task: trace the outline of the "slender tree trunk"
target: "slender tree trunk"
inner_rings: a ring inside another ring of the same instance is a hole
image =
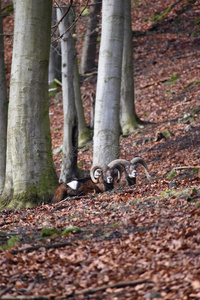
[[[8,104],[7,102],[6,83],[5,71],[4,52],[3,29],[2,19],[0,11],[0,196],[1,196],[3,189],[5,180],[6,160],[6,145],[7,125],[7,108]],[[1,6],[0,4],[0,8],[1,10]]]
[[[123,40],[124,11],[123,9],[124,1],[122,0],[114,1],[116,0],[103,0],[102,17],[102,33],[100,49],[97,86],[95,113],[94,136],[94,152],[93,163],[105,163],[107,164],[114,159],[118,158],[119,154],[119,115],[120,97],[121,75]]]
[[[138,126],[139,119],[135,113],[134,96],[134,90],[133,67],[133,51],[132,38],[131,15],[131,0],[124,0],[124,40],[123,49],[122,72],[121,91],[120,114],[120,122],[123,136],[126,136],[135,130]]]
[[[6,179],[3,194],[1,200],[2,205],[9,204],[8,208],[17,208],[30,206],[51,199],[57,180],[52,157],[51,148],[51,142],[49,118],[48,93],[48,67],[50,43],[52,1],[48,0],[17,0],[16,4],[13,53],[12,63],[8,119],[7,150],[6,173]]]
[[[56,41],[52,43],[51,44],[50,50],[49,69],[49,85],[52,85],[55,79],[61,80],[61,56],[60,49],[59,45],[61,45]],[[52,14],[52,25],[55,25],[57,20],[56,13],[57,8],[55,7],[53,7]],[[52,35],[53,33],[52,39],[56,39],[56,35],[55,28],[52,29]]]
[[[90,8],[90,14],[88,18],[87,27],[87,29],[83,46],[81,60],[80,69],[80,73],[83,74],[93,71],[95,68],[96,51],[97,43],[98,31],[97,29],[99,21],[99,16],[101,9],[101,0],[94,0],[90,3],[93,4]]]
[[[60,177],[60,181],[65,182],[69,181],[76,176],[77,172],[77,142],[78,138],[77,117],[75,105],[74,88],[74,66],[75,58],[74,43],[71,31],[67,31],[63,36],[61,40],[62,64],[62,84],[63,100],[64,122],[63,148],[62,167]],[[59,25],[59,30],[61,36],[71,24],[73,19],[72,11],[71,9]],[[57,19],[60,20],[65,12],[67,8],[61,8],[57,10]]]
[[[87,127],[85,119],[84,114],[83,106],[81,96],[80,83],[78,65],[77,60],[75,57],[74,74],[74,86],[75,102],[78,120],[78,145],[79,147],[83,147],[86,143],[92,139],[92,133],[88,127]]]

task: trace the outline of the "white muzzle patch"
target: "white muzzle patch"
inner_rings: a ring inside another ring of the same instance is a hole
[[[132,178],[136,178],[137,176],[137,171],[135,170],[133,170],[130,177]]]
[[[113,178],[111,177],[107,177],[107,183],[112,183],[113,182]]]

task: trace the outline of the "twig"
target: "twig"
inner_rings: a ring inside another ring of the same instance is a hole
[[[70,30],[71,30],[71,29],[77,22],[86,8],[87,8],[89,1],[90,0],[87,0],[87,2],[85,6],[80,13],[73,23],[66,29],[64,33],[52,41],[52,43],[53,43],[62,38],[65,34],[66,33]]]
[[[47,244],[36,245],[31,247],[21,248],[23,249],[13,250],[9,252],[14,255],[15,254],[25,252],[30,252],[36,250],[38,250],[40,248],[46,248],[47,250],[53,248],[55,249],[67,246],[71,246],[73,244],[69,242],[62,242],[64,243],[53,244],[45,245]]]
[[[61,18],[55,25],[51,26],[52,29],[57,28],[57,27],[62,21],[68,13],[71,7],[72,7],[73,1],[74,0],[71,0],[67,10],[66,11]]]
[[[93,294],[100,291],[104,291],[109,288],[120,288],[130,286],[134,286],[145,283],[152,283],[152,281],[148,279],[141,279],[143,280],[129,281],[120,282],[116,283],[102,286],[101,287],[93,288],[84,289],[80,291],[78,291],[71,295],[71,296],[75,295],[74,296],[82,294],[88,295],[86,294]]]
[[[13,282],[12,284],[8,285],[4,290],[0,292],[0,298],[1,300],[2,296],[12,289],[14,286]]]
[[[154,283],[150,280],[148,279],[143,279],[141,280],[120,282],[113,284],[101,286],[102,287],[84,289],[79,291],[76,291],[70,294],[66,295],[61,295],[60,297],[56,297],[53,299],[65,299],[73,297],[80,295],[83,295],[94,294],[97,292],[105,291],[106,289],[111,288],[121,288],[129,286],[135,286],[140,284],[149,283]],[[46,295],[41,296],[39,295],[35,296],[33,295],[28,297],[30,298],[28,299],[38,299],[43,300],[50,299],[50,297]],[[27,299],[26,296],[16,296],[15,298],[9,297],[11,298],[5,297],[5,298],[3,297],[2,299]]]
[[[188,169],[200,169],[200,166],[181,166],[179,167],[175,167],[171,170],[175,170]]]

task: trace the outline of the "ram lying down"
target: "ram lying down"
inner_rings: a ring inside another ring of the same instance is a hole
[[[114,163],[112,167],[102,164],[97,164],[92,167],[90,171],[90,177],[76,180],[74,180],[66,184],[64,182],[59,184],[56,188],[54,193],[53,202],[58,202],[67,197],[68,196],[78,196],[85,195],[91,193],[100,193],[111,190],[114,188],[114,182],[120,180],[121,169],[122,169],[120,164],[116,163]]]
[[[90,171],[90,177],[71,181],[72,182],[67,183],[61,182],[56,188],[54,193],[53,202],[55,203],[60,201],[64,199],[69,196],[81,196],[86,195],[92,193],[100,193],[111,190],[115,188],[130,186],[136,184],[137,170],[138,164],[141,164],[144,168],[147,179],[150,181],[151,179],[146,162],[140,157],[134,157],[130,162],[126,160],[122,159],[118,159],[113,161],[107,165],[103,164],[97,164],[92,167]]]

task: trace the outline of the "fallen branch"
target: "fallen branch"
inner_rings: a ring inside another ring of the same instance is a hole
[[[80,291],[78,291],[71,295],[69,296],[74,296],[84,294],[84,295],[93,294],[100,291],[104,291],[109,288],[120,288],[130,286],[135,286],[141,284],[148,283],[152,283],[152,281],[148,279],[141,279],[143,280],[129,281],[120,282],[116,283],[102,286],[101,287],[93,288],[84,289]]]
[[[83,295],[94,294],[97,292],[105,291],[106,289],[111,288],[121,288],[129,286],[135,286],[140,284],[149,283],[153,283],[151,280],[147,279],[142,279],[142,280],[119,282],[114,284],[106,285],[105,285],[101,287],[84,289],[76,292],[71,293],[71,294],[59,296],[58,298],[56,297],[53,299],[65,299],[80,295]],[[37,295],[30,295],[28,298],[30,299],[34,299],[47,300],[51,299],[51,295],[41,295],[43,296]],[[6,300],[16,299],[27,299],[27,297],[28,296],[17,296],[13,297],[10,295],[0,298]]]
[[[183,166],[179,167],[176,167],[171,170],[175,170],[188,169],[200,169],[200,166]]]
[[[11,290],[14,286],[14,284],[11,284],[7,286],[4,290],[0,292],[0,299],[2,299],[2,296]]]
[[[62,242],[64,243],[52,244],[47,245],[45,244],[37,245],[30,247],[28,247],[16,250],[11,250],[10,253],[14,255],[15,254],[25,252],[30,252],[36,250],[38,250],[40,248],[46,248],[47,250],[53,248],[55,249],[67,246],[71,246],[73,244],[69,242]]]

